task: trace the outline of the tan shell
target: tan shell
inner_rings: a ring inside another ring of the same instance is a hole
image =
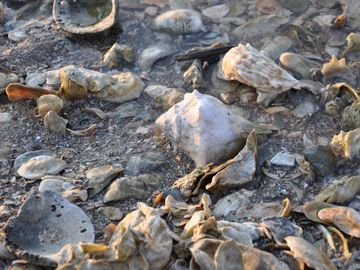
[[[353,159],[360,156],[360,128],[358,128],[347,132],[341,131],[339,134],[334,136],[331,142],[331,146],[333,150],[333,151],[336,155],[344,157],[348,159]]]
[[[59,134],[65,134],[66,132],[66,126],[68,122],[67,120],[59,116],[55,111],[51,110],[45,115],[44,120],[44,126],[49,129]]]
[[[63,102],[62,99],[55,95],[49,94],[48,95],[44,95],[38,98],[37,103],[36,111],[37,111],[39,116],[44,117],[48,112],[52,110],[58,113],[60,112],[63,106]]]
[[[292,75],[280,67],[272,60],[256,49],[249,44],[244,45],[240,43],[238,46],[233,48],[225,54],[222,63],[222,69],[224,76],[227,80],[236,80],[253,87],[257,90],[258,94],[257,103],[261,103],[267,106],[277,95],[294,87],[300,82],[292,76]]]

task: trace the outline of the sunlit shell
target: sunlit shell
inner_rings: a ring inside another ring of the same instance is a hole
[[[19,100],[26,99],[36,99],[44,95],[51,94],[56,95],[58,91],[50,90],[38,87],[32,87],[28,86],[18,83],[12,83],[7,86],[6,91],[7,96],[9,100],[14,102]]]
[[[305,204],[303,208],[303,211],[305,215],[309,220],[320,223],[324,223],[326,224],[328,223],[323,220],[321,220],[318,216],[318,212],[323,209],[335,207],[334,205],[319,201],[313,201]]]
[[[114,0],[102,0],[98,1],[94,0],[86,1],[58,0],[53,1],[53,16],[56,23],[64,30],[69,33],[82,35],[83,34],[95,34],[106,30],[113,26],[116,22],[118,11],[118,1]]]
[[[314,269],[321,270],[319,269],[337,270],[337,268],[325,254],[316,247],[301,237],[289,236],[285,238],[286,242],[293,254],[294,258],[300,261],[305,263],[309,268]]]
[[[39,115],[39,116],[44,117],[48,112],[52,110],[58,113],[60,112],[63,106],[63,102],[62,99],[55,95],[47,94],[49,95],[44,95],[38,98],[37,103],[37,107],[36,109]]]
[[[360,35],[356,33],[350,33],[347,37],[346,39],[348,43],[347,47],[342,54],[341,58],[342,57],[345,57],[348,53],[360,50]]]
[[[253,87],[257,90],[258,94],[257,103],[261,103],[267,105],[280,93],[287,91],[295,86],[299,83],[292,75],[280,67],[272,60],[263,54],[249,44],[244,45],[240,43],[238,46],[233,48],[225,54],[222,63],[222,70],[226,79],[229,80],[236,80]]]
[[[347,207],[334,207],[332,208],[327,208],[321,209],[318,213],[318,217],[323,221],[332,224],[342,231],[352,236],[360,238],[360,213],[351,208]]]
[[[334,136],[331,142],[331,146],[333,150],[336,155],[344,157],[348,159],[353,159],[360,156],[360,128],[358,128],[347,132],[341,131],[339,134]]]
[[[329,62],[324,64],[320,72],[324,75],[325,79],[338,78],[352,82],[354,78],[354,76],[351,67],[346,64],[346,62],[345,58],[337,59],[336,56],[332,56],[332,57]]]

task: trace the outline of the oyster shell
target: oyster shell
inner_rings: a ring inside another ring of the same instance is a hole
[[[67,129],[66,130],[66,126],[68,122],[69,121],[65,119],[58,115],[55,111],[51,110],[47,112],[44,118],[44,126],[54,132],[60,134],[65,134]]]
[[[17,216],[10,219],[5,229],[7,247],[19,257],[44,266],[56,266],[57,254],[65,244],[72,243],[76,244],[82,241],[91,243],[95,240],[94,228],[88,216],[77,206],[71,203],[54,192],[48,191],[41,192],[34,192],[29,196],[22,206]]]
[[[289,73],[280,67],[272,60],[256,49],[249,44],[244,45],[240,43],[238,46],[233,48],[225,54],[222,63],[222,69],[224,76],[227,80],[236,80],[253,87],[256,88],[258,95],[257,102],[265,105],[266,106],[279,94],[288,90],[298,85],[299,81],[296,79]]]
[[[360,128],[358,128],[347,132],[341,131],[339,134],[334,136],[330,144],[332,148],[334,153],[339,156],[341,156],[348,159],[353,159],[360,156]]]
[[[342,54],[341,57],[345,57],[348,54],[352,52],[359,51],[360,49],[360,34],[354,33],[350,33],[347,37],[346,39],[348,43],[347,46],[347,47]]]
[[[55,0],[53,3],[53,16],[56,23],[65,31],[74,34],[82,35],[85,34],[96,34],[104,31],[113,26],[116,22],[118,11],[118,0],[93,0],[83,1],[61,0]]]
[[[335,78],[339,78],[345,80],[349,82],[353,82],[354,78],[354,76],[352,70],[346,63],[346,62],[345,58],[337,59],[336,56],[332,56],[332,57],[329,62],[324,64],[320,72],[324,75],[325,79],[325,80]]]

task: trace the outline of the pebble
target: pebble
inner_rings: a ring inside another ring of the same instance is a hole
[[[270,161],[270,162],[272,165],[283,166],[287,166],[291,167],[295,166],[295,156],[289,153],[283,152],[278,152]]]
[[[61,194],[62,190],[62,186],[64,182],[63,180],[57,179],[44,179],[46,180],[42,180],[39,186],[39,191],[42,192],[46,191],[51,191],[56,193]]]
[[[137,175],[139,174],[151,172],[156,170],[162,167],[166,164],[167,160],[166,156],[164,154],[157,152],[145,152],[145,153],[135,156],[131,157],[127,164],[126,171],[127,174],[132,175]]]
[[[221,217],[225,217],[232,213],[235,214],[236,210],[240,207],[250,203],[249,197],[250,198],[253,194],[253,192],[243,189],[242,190],[232,193],[222,198],[217,202],[213,211],[214,216]]]
[[[219,4],[221,5],[216,5],[205,9],[203,10],[202,11],[203,14],[208,17],[215,21],[217,21],[222,18],[226,16],[229,12],[230,11],[228,5],[226,4]]]
[[[303,118],[304,116],[311,115],[315,112],[316,112],[316,108],[314,104],[312,102],[308,101],[304,101],[296,107],[293,111],[293,115],[299,118]]]
[[[134,55],[133,48],[125,44],[114,43],[112,47],[104,54],[103,61],[106,65],[112,68],[116,68],[121,66],[124,63],[130,63],[133,61]]]
[[[122,219],[124,214],[119,208],[111,207],[102,207],[98,209],[110,220],[120,220]]]
[[[0,113],[0,123],[5,124],[3,123],[8,123],[12,121],[12,117],[10,113],[6,112],[4,113]]]
[[[160,59],[170,55],[174,53],[176,50],[173,46],[173,45],[165,43],[157,43],[159,44],[152,45],[149,47],[143,50],[140,55],[138,60],[138,64],[141,69],[145,71],[150,70],[153,65]]]

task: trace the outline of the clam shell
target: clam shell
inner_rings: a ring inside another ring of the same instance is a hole
[[[65,31],[70,33],[79,35],[88,34],[96,34],[104,31],[113,26],[116,22],[118,11],[118,0],[96,0],[82,1],[60,0],[55,0],[53,3],[53,16],[56,23]]]
[[[222,63],[222,69],[225,79],[230,80],[236,80],[253,87],[257,90],[258,94],[257,103],[261,103],[267,106],[277,95],[290,89],[297,85],[300,82],[289,73],[280,67],[272,60],[256,49],[249,44],[244,45],[240,43],[238,46],[233,48],[225,54]]]
[[[45,95],[38,98],[37,103],[37,107],[36,109],[39,115],[39,116],[44,117],[48,112],[52,110],[58,113],[60,112],[63,106],[63,102],[62,99],[55,95],[49,94],[47,95]]]
[[[38,87],[32,87],[28,86],[18,83],[12,83],[7,86],[6,91],[7,96],[9,100],[14,102],[19,100],[26,99],[36,99],[44,95],[51,94],[56,95],[58,91],[50,90]]]

